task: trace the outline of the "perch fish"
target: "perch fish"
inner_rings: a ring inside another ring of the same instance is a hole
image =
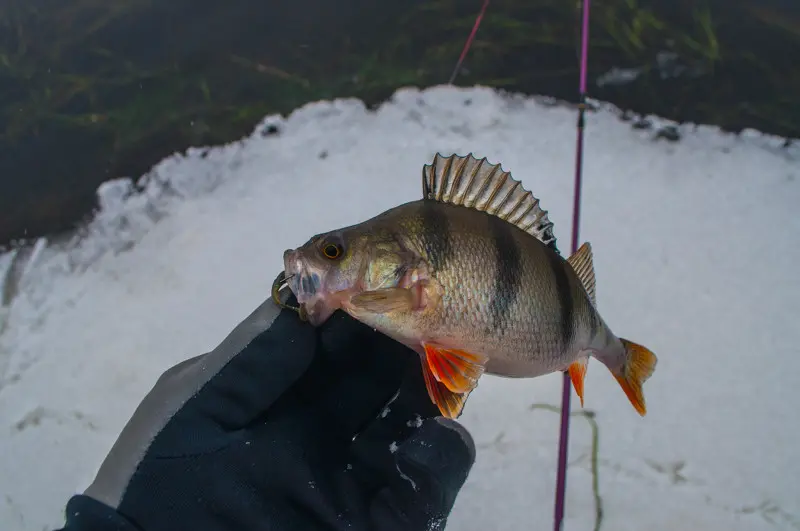
[[[567,371],[583,406],[583,382],[590,356],[607,366],[640,416],[647,414],[642,385],[653,373],[658,359],[648,348],[614,335],[597,311],[591,246],[585,242],[576,253],[564,260],[557,249],[552,224],[536,198],[498,164],[469,155],[444,157],[438,154],[422,171],[423,199],[400,205],[361,223],[314,236],[301,247],[284,252],[285,279],[312,325],[318,326],[338,309],[419,353],[428,394],[444,416],[457,419],[483,373],[515,378],[535,377],[557,371]]]

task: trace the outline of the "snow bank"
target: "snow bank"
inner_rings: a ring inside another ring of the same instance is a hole
[[[375,113],[356,100],[308,104],[287,118],[267,117],[247,139],[222,147],[197,149],[166,159],[139,181],[117,180],[100,187],[102,208],[94,222],[72,240],[48,245],[15,284],[15,298],[0,311],[0,516],[4,529],[26,531],[61,525],[65,500],[87,485],[127,419],[161,372],[178,361],[212,348],[267,295],[285,248],[298,245],[313,233],[362,220],[398,203],[420,197],[420,168],[437,152],[471,152],[500,162],[539,196],[555,224],[562,250],[569,246],[576,111],[532,98],[501,96],[490,90],[441,87],[424,91],[403,90]],[[596,461],[606,530],[800,530],[800,448],[796,442],[799,415],[789,400],[800,369],[796,266],[800,261],[800,220],[794,212],[800,198],[800,151],[780,148],[783,141],[750,132],[736,137],[709,127],[680,126],[681,142],[653,141],[653,132],[633,129],[610,107],[602,106],[588,117],[581,235],[594,245],[599,310],[615,331],[655,350],[661,363],[646,387],[649,415],[641,419],[600,363],[591,364],[586,384],[586,409],[594,412],[600,437]],[[551,525],[559,415],[531,404],[559,404],[561,377],[553,375],[523,382],[484,376],[462,419],[479,444],[478,462],[456,505],[449,530],[546,529]],[[591,529],[594,524],[591,425],[577,415],[572,428],[566,529]],[[0,258],[0,279],[12,261],[9,253]],[[272,124],[280,134],[266,134]]]

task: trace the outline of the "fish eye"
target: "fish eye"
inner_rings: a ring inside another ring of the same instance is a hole
[[[332,260],[336,259],[340,257],[343,251],[342,247],[340,245],[333,243],[328,243],[323,246],[322,251],[323,255],[327,258]]]

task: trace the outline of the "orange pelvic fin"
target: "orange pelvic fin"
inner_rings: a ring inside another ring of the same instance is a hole
[[[469,395],[469,393],[454,393],[447,388],[443,383],[437,381],[424,360],[422,363],[425,383],[430,399],[438,408],[443,416],[449,419],[456,419],[460,416]]]
[[[619,338],[625,348],[626,357],[621,374],[613,374],[637,412],[642,416],[646,416],[646,406],[642,388],[643,383],[653,374],[657,363],[657,356],[645,347],[625,339]]]
[[[584,407],[584,380],[588,367],[589,357],[584,357],[573,362],[568,368],[569,375],[576,393],[580,399],[581,407]]]
[[[443,383],[449,390],[455,393],[466,393],[472,391],[477,385],[478,380],[485,370],[486,356],[471,353],[457,349],[446,348],[429,343],[422,342],[428,366],[436,381]]]

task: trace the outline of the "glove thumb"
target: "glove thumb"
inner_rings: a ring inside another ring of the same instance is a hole
[[[427,530],[443,529],[460,490],[464,484],[475,460],[475,448],[473,439],[466,429],[455,421],[438,417],[425,420],[421,427],[399,447],[396,453],[397,478],[388,489],[379,495],[380,503],[376,504],[375,510],[382,513],[381,517],[376,516],[377,521],[384,523],[381,529]]]

